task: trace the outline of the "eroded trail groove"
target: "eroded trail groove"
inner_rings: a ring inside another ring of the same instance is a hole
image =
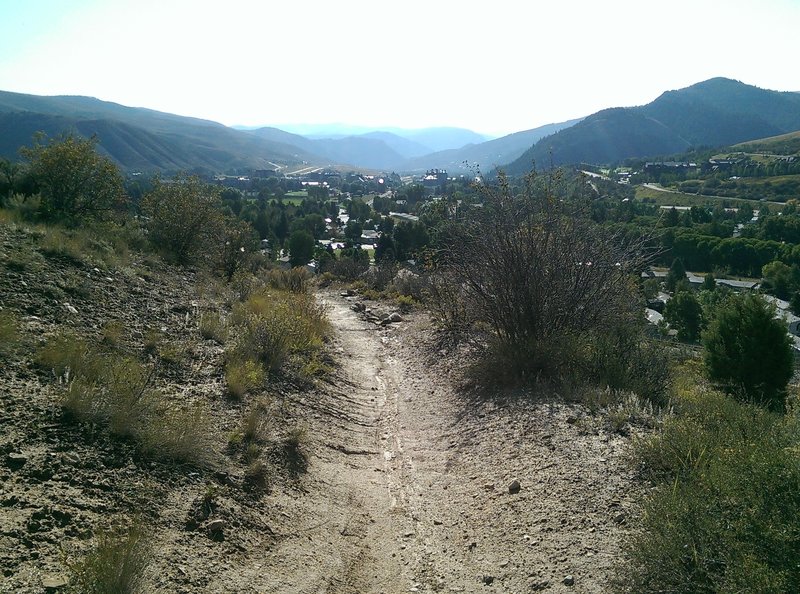
[[[336,386],[304,403],[310,410],[311,457],[308,475],[303,480],[305,494],[272,496],[270,513],[286,521],[277,541],[253,567],[252,583],[259,591],[321,593],[605,591],[625,533],[633,480],[624,462],[627,440],[592,428],[580,408],[558,402],[470,403],[457,396],[446,369],[454,362],[424,352],[422,346],[431,333],[422,315],[382,328],[351,310],[351,301],[329,292],[323,296],[330,309],[341,370]],[[518,494],[508,492],[513,480],[521,482]]]

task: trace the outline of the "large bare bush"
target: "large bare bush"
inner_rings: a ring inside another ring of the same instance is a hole
[[[649,260],[643,241],[631,242],[609,228],[594,224],[588,215],[589,203],[581,183],[569,188],[558,173],[541,176],[529,174],[516,189],[501,175],[496,184],[479,186],[484,203],[469,219],[457,222],[449,230],[449,244],[442,256],[444,276],[454,286],[449,295],[469,303],[478,322],[485,324],[496,339],[496,352],[509,363],[514,373],[559,374],[578,362],[575,358],[582,339],[607,332],[621,325],[635,324],[641,316],[635,290],[634,276]]]

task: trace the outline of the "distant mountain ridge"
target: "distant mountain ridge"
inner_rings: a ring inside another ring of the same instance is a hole
[[[19,146],[30,145],[34,132],[43,131],[51,137],[64,132],[75,132],[84,136],[98,135],[100,150],[127,169],[164,170],[206,168],[213,171],[239,167],[266,168],[274,161],[281,163],[298,163],[313,157],[296,146],[265,140],[250,134],[232,129],[215,122],[165,113],[142,108],[133,108],[88,97],[44,97],[0,91],[0,156],[15,159]]]
[[[656,157],[684,151],[693,146],[722,146],[800,130],[800,94],[766,90],[726,78],[714,78],[683,89],[665,92],[651,103],[639,107],[607,109],[593,114],[574,126],[542,139],[517,159],[504,168],[511,176],[529,171],[534,163],[538,167],[586,162],[600,164],[636,157]]]
[[[455,173],[477,169],[487,172],[500,164],[510,175],[523,174],[535,164],[540,168],[564,164],[616,162],[631,157],[656,157],[682,152],[693,146],[724,146],[800,130],[800,94],[765,90],[726,78],[716,78],[682,89],[666,92],[648,105],[605,109],[588,117],[539,127],[492,139],[462,128],[434,128],[414,130],[391,128],[377,130],[341,125],[324,127],[303,125],[304,135],[273,127],[253,129],[231,128],[216,122],[78,96],[47,97],[0,91],[0,157],[17,159],[19,146],[29,145],[35,132],[42,131],[51,137],[67,132],[99,137],[99,149],[127,170],[156,171],[199,170],[215,173],[246,169],[271,169],[300,164],[323,167],[337,165],[386,171],[409,172],[438,168]],[[328,129],[329,135],[310,134]]]
[[[405,165],[406,169],[412,171],[419,171],[431,168],[444,169],[453,172],[472,172],[476,169],[481,171],[488,170],[516,159],[540,139],[581,122],[581,118],[559,123],[549,124],[532,129],[518,132],[477,144],[470,144],[458,149],[452,149],[441,151],[411,159]]]
[[[332,138],[310,138],[275,128],[235,129],[211,121],[161,112],[144,108],[136,108],[82,96],[39,96],[0,91],[0,157],[17,159],[19,147],[30,144],[34,133],[41,131],[51,137],[67,132],[99,137],[99,149],[127,170],[206,170],[210,172],[221,172],[234,169],[271,169],[277,166],[307,163],[318,165],[350,165],[358,168],[402,170],[407,160],[444,147],[459,147],[470,142],[483,142],[486,137],[461,128],[435,128],[415,130],[369,131]]]

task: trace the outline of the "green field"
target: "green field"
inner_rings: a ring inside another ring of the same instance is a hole
[[[741,143],[731,147],[745,151],[765,151],[775,153],[788,155],[795,154],[800,154],[800,131],[763,139]]]
[[[700,206],[712,208],[721,203],[727,207],[736,207],[743,204],[748,204],[754,208],[758,208],[759,201],[722,197],[717,197],[666,191],[661,191],[641,186],[637,186],[635,196],[637,200],[656,204],[660,206],[664,205],[673,206]],[[781,203],[773,202],[769,202],[770,205],[784,206]]]

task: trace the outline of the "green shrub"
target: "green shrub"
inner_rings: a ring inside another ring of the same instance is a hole
[[[22,149],[21,154],[30,162],[29,173],[40,190],[41,198],[39,214],[45,218],[79,223],[91,218],[100,219],[106,217],[115,210],[123,208],[127,200],[123,186],[123,178],[115,164],[109,159],[100,155],[96,150],[97,138],[87,139],[67,134],[57,139],[46,139],[41,135],[36,137],[32,147]]]
[[[246,360],[232,360],[227,363],[225,369],[225,374],[228,394],[233,398],[237,399],[241,399],[250,392],[257,390],[263,386],[265,379],[265,373],[260,364],[252,360],[244,359]]]
[[[394,300],[397,306],[401,312],[406,313],[410,312],[414,307],[417,303],[413,297],[409,295],[400,294],[396,296]]]
[[[221,229],[222,214],[220,208],[219,188],[205,184],[197,177],[182,176],[175,179],[173,184],[156,179],[152,190],[142,200],[142,210],[148,217],[147,227],[150,241],[154,248],[173,259],[179,264],[186,264],[199,258],[203,251],[203,245],[213,245]]]
[[[383,297],[383,293],[375,289],[371,288],[366,288],[360,291],[363,298],[369,300],[375,301],[379,301]]]
[[[784,321],[774,317],[775,307],[758,295],[753,294],[731,295],[718,309],[715,316],[702,336],[702,341],[705,348],[704,358],[709,378],[729,392],[742,398],[764,404],[774,410],[782,410],[785,404],[786,388],[794,370],[794,359],[791,340]]]
[[[269,371],[278,371],[293,354],[305,360],[315,351],[321,347],[329,329],[324,308],[317,303],[313,295],[279,290],[263,290],[250,296],[247,301],[234,307],[232,323],[237,326],[236,333],[238,337],[230,355],[233,360],[243,361],[248,359],[258,361]]]
[[[661,434],[638,444],[638,457],[656,488],[645,502],[641,524],[628,545],[629,564],[620,571],[619,588],[628,592],[800,592],[800,463],[795,417],[784,418],[753,405],[741,403],[711,390],[699,390],[681,404],[682,414],[666,422]]]

